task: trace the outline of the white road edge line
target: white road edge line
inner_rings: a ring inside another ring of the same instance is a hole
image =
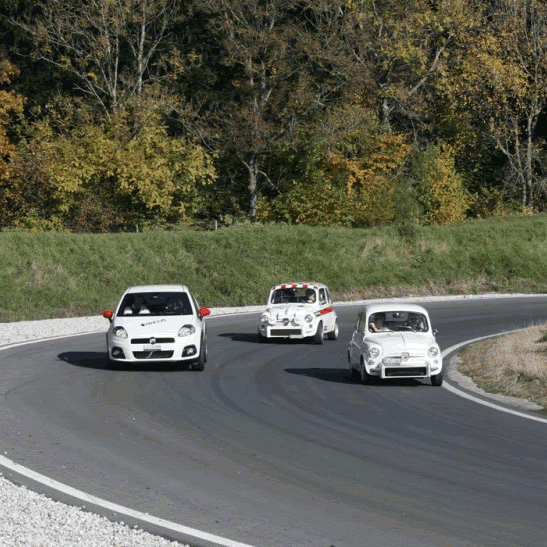
[[[82,491],[73,488],[22,466],[0,455],[0,465],[41,484],[87,503],[93,504],[113,512],[130,517],[176,532],[189,536],[191,536],[227,547],[252,547],[249,545],[231,540],[212,534],[195,529],[137,511],[131,509],[88,494]]]
[[[499,411],[536,421],[544,423],[547,423],[547,419],[527,414],[502,406],[490,402],[476,397],[462,391],[445,381],[441,386],[449,391],[457,395],[477,403]],[[448,348],[442,352],[443,358],[463,347],[483,340],[521,331],[527,329],[517,329],[510,331],[505,331],[501,333],[487,336],[481,337],[460,343]]]

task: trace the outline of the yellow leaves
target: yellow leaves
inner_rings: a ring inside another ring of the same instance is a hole
[[[424,154],[422,175],[419,184],[419,200],[422,205],[426,221],[433,224],[452,224],[464,219],[468,208],[471,204],[471,199],[464,187],[462,178],[456,173],[454,159],[454,150],[449,146],[432,147]]]
[[[11,167],[10,162],[15,152],[15,148],[6,131],[10,118],[13,113],[20,113],[23,111],[24,101],[23,97],[10,90],[0,90],[0,184],[8,180],[11,175]],[[18,69],[6,60],[0,61],[0,84],[9,84],[12,78],[18,75]]]
[[[210,157],[199,145],[168,137],[161,127],[150,128],[135,139],[126,142],[110,135],[101,128],[91,126],[81,130],[78,134],[52,141],[46,145],[51,180],[57,186],[60,196],[82,192],[87,186],[97,184],[112,187],[113,191],[125,196],[151,210],[165,211],[171,207],[176,199],[189,199],[189,210],[192,206],[193,194],[197,185],[211,184],[217,176]]]

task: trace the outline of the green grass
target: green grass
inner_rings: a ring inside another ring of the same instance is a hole
[[[104,309],[114,306],[122,292],[129,284],[184,283],[192,289],[201,304],[209,307],[262,304],[271,285],[286,280],[315,280],[327,283],[336,299],[433,294],[469,294],[487,292],[542,292],[547,290],[547,214],[528,217],[514,217],[497,221],[476,221],[450,227],[419,227],[412,242],[400,237],[395,227],[356,229],[277,225],[241,225],[209,232],[188,230],[94,235],[89,234],[0,232],[0,322],[101,314]]]

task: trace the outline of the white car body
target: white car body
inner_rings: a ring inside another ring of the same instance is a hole
[[[338,330],[337,315],[332,306],[332,301],[327,286],[321,283],[313,282],[292,282],[275,285],[270,291],[266,308],[263,312],[259,321],[258,334],[261,341],[278,338],[293,339],[311,339],[318,344],[323,343],[325,333],[331,340],[336,340],[338,336]]]
[[[432,328],[429,315],[425,308],[411,303],[385,303],[368,305],[359,310],[356,326],[348,350],[348,367],[352,376],[359,375],[363,383],[369,383],[372,379],[399,378],[429,378],[432,384],[438,386],[442,385],[443,377],[442,371],[443,363],[441,350],[435,339],[436,331]]]
[[[117,365],[145,363],[189,363],[199,370],[203,370],[207,354],[206,326],[204,317],[211,312],[206,308],[200,308],[188,287],[181,285],[143,285],[128,288],[121,297],[114,312],[107,310],[102,315],[110,321],[110,326],[106,334],[108,362]]]

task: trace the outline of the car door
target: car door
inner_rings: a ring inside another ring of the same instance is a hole
[[[359,363],[361,354],[364,333],[366,314],[364,311],[359,311],[358,317],[356,325],[354,331],[352,335],[352,339],[350,343],[350,349],[351,359],[352,363]]]
[[[325,322],[324,328],[326,332],[330,332],[334,330],[336,318],[334,311],[324,314]],[[320,289],[320,300],[322,308],[328,307],[332,307],[332,302],[329,293],[327,289]]]

